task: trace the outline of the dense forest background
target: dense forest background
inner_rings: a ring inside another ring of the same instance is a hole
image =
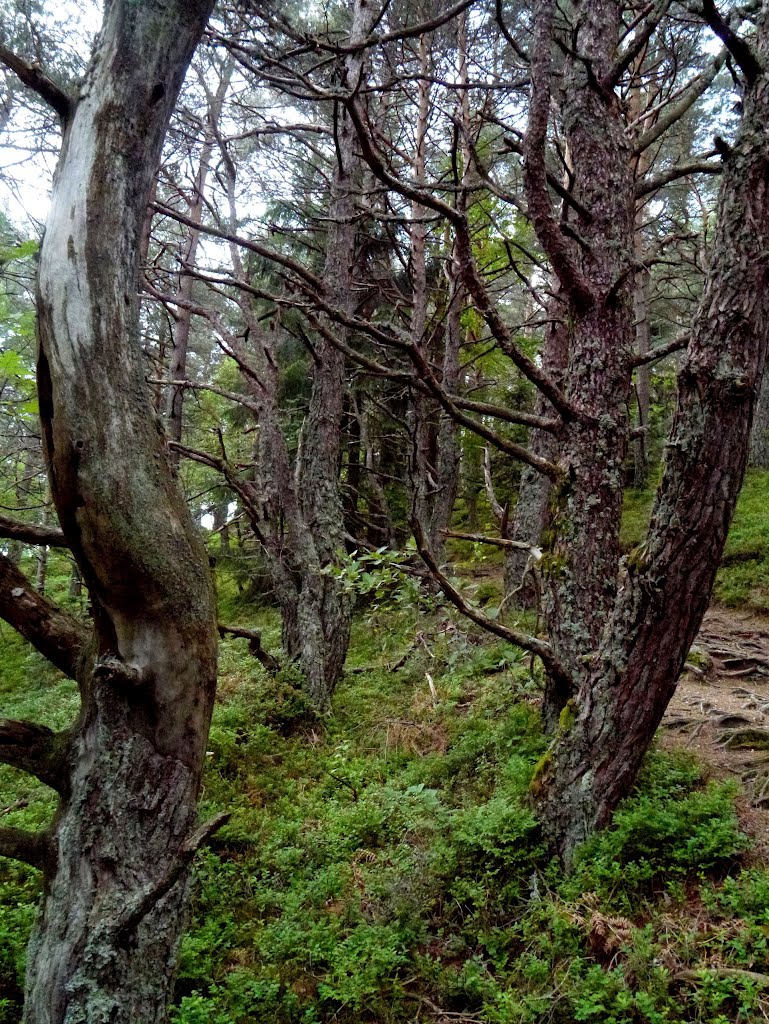
[[[765,5],[581,2],[573,4],[412,0],[334,4],[201,3],[154,2],[146,24],[114,0],[104,14],[84,0],[55,12],[37,0],[0,2],[0,695],[0,1022],[165,1020],[181,1024],[473,1023],[742,1024],[769,1019],[769,726],[769,386],[762,381],[769,327]],[[209,722],[218,637],[218,690]],[[58,158],[51,215],[44,210]]]

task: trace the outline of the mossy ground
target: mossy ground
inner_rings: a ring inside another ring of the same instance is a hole
[[[496,1024],[684,1024],[749,1024],[769,1017],[769,871],[741,827],[737,786],[713,779],[689,755],[652,752],[636,791],[615,817],[614,827],[585,847],[569,879],[547,857],[526,799],[531,777],[546,748],[536,709],[539,682],[523,654],[470,628],[441,605],[405,602],[366,607],[357,617],[347,669],[328,719],[313,719],[289,671],[272,681],[238,639],[222,644],[220,690],[209,746],[200,816],[231,809],[232,819],[197,860],[192,919],[182,950],[172,1024],[408,1024],[416,1020]],[[8,627],[0,624],[0,688],[4,715],[61,727],[75,715],[76,687],[58,676]],[[749,474],[718,583],[720,600],[768,608],[766,512],[769,507],[769,474]],[[36,871],[0,858],[0,1024],[20,1020],[24,950],[40,890]],[[9,768],[0,768],[0,824],[42,828],[54,809],[50,791]],[[468,545],[461,552],[466,583],[492,613],[498,597],[498,553]],[[224,577],[219,590],[229,619],[260,626],[267,647],[280,647],[277,615],[239,603],[236,587]],[[628,495],[623,540],[636,544],[648,518],[650,494]]]
[[[467,629],[441,607],[365,610],[357,620],[349,664],[330,719],[313,721],[289,677],[270,681],[239,640],[223,644],[220,694],[211,735],[201,815],[230,808],[233,819],[198,858],[192,923],[182,946],[173,1024],[399,1024],[419,1020],[485,1021],[489,1024],[755,1022],[767,1008],[762,982],[769,940],[769,868],[751,861],[750,841],[740,829],[733,786],[706,780],[702,768],[683,755],[651,754],[638,790],[616,817],[614,830],[599,837],[584,851],[573,876],[566,879],[546,855],[525,796],[534,767],[545,748],[536,710],[537,681],[521,653]],[[24,947],[39,889],[33,870],[4,861],[0,870],[0,1022],[19,1020]],[[5,629],[3,636],[3,692],[6,714],[60,725],[74,714],[76,695]],[[2,823],[38,827],[52,811],[47,791],[5,768],[0,776]],[[267,645],[278,646],[278,621],[264,613],[261,623]]]

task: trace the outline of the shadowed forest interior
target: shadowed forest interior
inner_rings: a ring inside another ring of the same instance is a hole
[[[656,0],[459,0],[286,4],[257,0],[0,1],[0,1024],[750,1024],[769,1019],[769,337],[769,2]]]

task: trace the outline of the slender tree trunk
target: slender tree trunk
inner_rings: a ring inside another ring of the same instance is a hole
[[[40,409],[52,492],[60,521],[91,595],[96,636],[79,671],[83,708],[62,767],[64,793],[49,843],[45,894],[29,948],[24,1024],[139,1024],[163,1021],[173,979],[175,953],[185,918],[186,874],[215,683],[217,641],[212,587],[203,545],[171,472],[165,443],[154,419],[144,385],[138,322],[138,249],[149,194],[168,120],[188,63],[213,5],[209,0],[155,0],[140,4],[111,0],[80,95],[67,123],[40,260],[38,297]]]
[[[523,468],[514,516],[506,537],[539,548],[547,522],[549,502],[551,493],[551,480],[531,466],[527,465]],[[562,317],[562,303],[555,297],[549,302],[548,310],[551,320],[546,329],[542,353],[543,366],[558,384],[562,384],[568,362],[569,348],[568,332]],[[530,606],[535,595],[531,582],[525,578],[526,570],[531,568],[531,552],[518,548],[506,550],[504,568],[504,590],[506,605],[513,608]],[[533,428],[531,432],[530,446],[535,455],[551,461],[557,461],[559,441],[554,434]],[[535,411],[540,415],[547,415],[553,412],[545,397],[538,395]]]
[[[36,561],[35,588],[41,595],[45,595],[47,579],[48,559],[48,547],[42,546],[37,550]]]
[[[201,150],[192,196],[187,215],[196,226],[189,229],[183,254],[177,296],[179,300],[172,336],[173,345],[169,368],[169,382],[186,380],[189,344],[193,315],[190,304],[194,285],[197,254],[200,238],[200,228],[205,202],[205,194],[211,167],[211,160],[225,97],[229,86],[234,64],[230,59],[224,68],[215,94],[209,97],[207,116],[206,133]],[[181,441],[183,424],[184,385],[170,385],[166,399],[166,430],[169,440],[177,443]],[[178,464],[178,453],[172,449],[171,458]]]
[[[413,512],[437,561],[442,561],[445,544],[445,531],[450,524],[459,482],[460,453],[458,428],[454,420],[436,406],[434,400],[415,390],[413,401],[413,438],[410,470]],[[452,253],[447,275],[447,296],[444,328],[433,330],[430,339],[427,331],[428,295],[425,208],[416,201],[412,203],[411,246],[411,278],[413,289],[411,328],[412,343],[425,364],[438,363],[435,373],[446,393],[455,393],[461,376],[459,358],[462,339],[461,317],[464,306],[464,294],[456,252]],[[419,40],[420,78],[418,87],[417,118],[415,137],[414,180],[424,185],[426,170],[426,146],[430,109],[430,63],[427,37],[423,34]],[[470,117],[466,89],[459,91],[459,119],[463,135],[461,184],[468,183],[470,156],[467,141]],[[466,19],[463,13],[458,22],[458,83],[467,84],[467,60]],[[463,210],[466,204],[461,192],[456,200]],[[442,353],[437,343],[442,343]]]
[[[633,484],[635,488],[642,489],[647,485],[649,473],[648,433],[650,410],[650,369],[647,363],[637,367],[635,378],[635,387],[639,433],[633,440],[633,459],[634,471]],[[647,355],[651,347],[651,328],[649,318],[647,295],[648,271],[637,271],[633,294],[636,346],[639,355]]]

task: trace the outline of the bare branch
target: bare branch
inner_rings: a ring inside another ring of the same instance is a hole
[[[68,543],[62,531],[57,528],[23,523],[0,515],[0,537],[20,541],[27,544],[57,547],[69,547]]]
[[[601,83],[602,88],[609,90],[614,88],[619,82],[625,72],[640,54],[656,30],[659,24],[670,6],[671,0],[662,0],[657,5],[655,10],[649,14],[643,27],[636,35],[625,51],[620,55],[611,69]]]
[[[726,57],[726,51],[722,50],[713,59],[708,67],[695,77],[681,95],[677,102],[669,107],[666,114],[660,117],[656,124],[641,136],[634,145],[633,155],[637,156],[659,139],[669,128],[685,114],[710,86],[723,65]]]
[[[10,827],[2,827],[0,831],[0,856],[10,858],[27,864],[45,872],[50,868],[53,852],[49,834],[45,832],[32,833],[24,830]]]
[[[22,83],[40,96],[59,116],[64,125],[71,117],[73,106],[73,100],[62,88],[55,83],[36,65],[28,62],[3,45],[0,45],[0,62],[17,76]]]
[[[650,194],[678,179],[695,174],[721,174],[724,164],[720,161],[710,161],[703,159],[684,163],[679,163],[637,183],[635,189],[635,195],[637,199]]]
[[[647,352],[636,355],[631,361],[631,366],[636,367],[649,364],[657,361],[675,352],[686,348],[689,342],[690,336],[689,332],[685,332],[676,336],[666,343],[656,346]]]
[[[281,663],[262,647],[261,635],[259,631],[233,625],[219,623],[217,628],[221,637],[229,635],[239,638],[243,638],[249,640],[249,652],[258,659],[263,666],[269,673],[273,674],[281,669]]]
[[[24,771],[32,775],[61,795],[67,795],[69,783],[66,766],[70,743],[69,732],[56,733],[47,727],[30,722],[0,719],[0,762]]]
[[[500,537],[490,537],[482,535],[449,530],[442,531],[447,537],[475,542],[476,543],[486,544],[507,549],[515,549],[528,551],[533,553],[536,549],[530,544]]]
[[[509,628],[495,620],[491,619],[469,604],[457,589],[441,571],[429,547],[423,529],[417,521],[413,521],[412,526],[418,550],[434,579],[447,598],[464,615],[488,631],[513,644],[538,656],[542,661],[548,672],[561,678],[565,678],[564,672],[554,655],[549,643],[540,639]]]
[[[0,554],[0,616],[14,628],[56,667],[72,678],[76,678],[87,640],[87,631],[84,626],[52,602],[36,592],[28,580],[6,556]]]
[[[702,0],[702,13],[705,20],[712,30],[721,40],[745,75],[748,85],[752,85],[763,71],[761,64],[747,42],[734,32],[718,11],[713,0]]]

